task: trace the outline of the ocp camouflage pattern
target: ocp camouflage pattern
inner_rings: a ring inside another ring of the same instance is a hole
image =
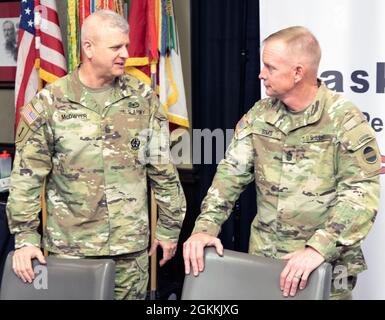
[[[16,236],[16,249],[26,245],[41,246],[38,232],[41,190],[45,177],[47,177],[46,195],[48,216],[43,245],[48,251],[81,256],[112,255],[136,252],[147,248],[149,235],[147,195],[147,176],[151,182],[159,208],[159,216],[156,235],[159,240],[177,241],[186,209],[185,198],[176,169],[169,159],[169,133],[167,117],[156,96],[149,86],[127,75],[117,78],[110,95],[103,108],[81,84],[76,71],[46,87],[33,98],[30,105],[22,110],[16,137],[17,150],[12,173],[10,193],[7,207],[10,229]]]
[[[378,209],[380,192],[379,177],[381,158],[375,138],[375,134],[363,115],[355,106],[340,95],[326,88],[321,82],[316,98],[303,112],[295,113],[289,111],[285,105],[276,99],[270,98],[260,100],[238,123],[235,135],[226,153],[226,157],[219,163],[215,177],[201,208],[201,213],[198,218],[193,232],[205,232],[215,236],[220,232],[221,225],[229,216],[235,202],[248,183],[255,181],[256,188],[257,214],[252,222],[249,249],[249,253],[253,254],[279,258],[285,254],[309,246],[316,248],[331,264],[345,266],[349,275],[355,275],[366,268],[360,245],[372,226]]]

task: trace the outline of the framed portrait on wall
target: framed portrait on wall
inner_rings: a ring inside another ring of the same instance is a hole
[[[17,45],[20,14],[20,1],[0,1],[0,87],[14,87],[16,71],[17,55]]]

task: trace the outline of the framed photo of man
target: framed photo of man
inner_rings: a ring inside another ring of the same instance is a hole
[[[17,55],[17,47],[20,13],[20,1],[0,1],[0,87],[13,87],[16,73]]]

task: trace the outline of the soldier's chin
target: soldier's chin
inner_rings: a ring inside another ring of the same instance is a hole
[[[272,91],[267,88],[265,88],[265,94],[270,97],[272,96]]]
[[[125,72],[124,68],[120,69],[122,68],[118,68],[114,70],[114,76],[122,76]]]

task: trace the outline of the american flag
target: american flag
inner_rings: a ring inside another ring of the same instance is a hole
[[[66,74],[66,67],[60,29],[55,0],[21,0],[21,12],[18,41],[18,53],[15,86],[15,97],[16,115],[15,126],[17,127],[20,117],[20,108],[29,102],[36,93],[39,88],[39,78],[49,83],[52,82]]]
[[[18,52],[15,85],[15,97],[16,113],[15,126],[16,128],[20,118],[20,108],[29,101],[32,99],[38,88],[38,72],[34,67],[36,58],[35,39],[34,16],[34,0],[21,0],[21,14],[19,27],[18,44]]]
[[[32,107],[31,104],[27,104],[23,109],[23,113],[25,117],[25,118],[29,124],[30,124],[35,121],[37,117],[35,112]]]

